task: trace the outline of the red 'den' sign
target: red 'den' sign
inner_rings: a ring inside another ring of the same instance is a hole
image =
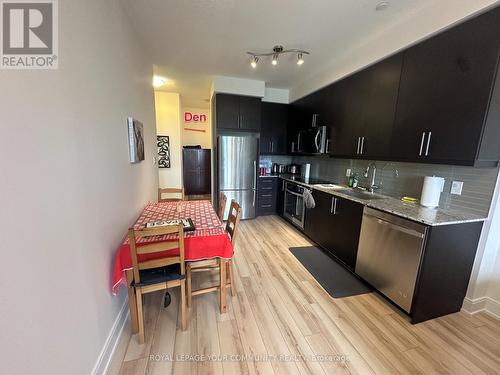
[[[184,121],[187,122],[206,122],[207,120],[207,118],[205,114],[194,114],[190,112],[186,111],[185,113],[184,111]]]

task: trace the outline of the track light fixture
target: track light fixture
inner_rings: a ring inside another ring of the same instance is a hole
[[[301,65],[304,64],[304,60],[303,55],[309,55],[309,52],[307,51],[296,49],[289,49],[285,50],[283,46],[279,45],[273,47],[273,52],[263,53],[251,52],[249,51],[246,53],[252,56],[251,64],[252,68],[256,68],[260,57],[272,56],[272,60],[271,62],[273,66],[278,65],[278,59],[281,54],[292,53],[297,53],[297,65]]]

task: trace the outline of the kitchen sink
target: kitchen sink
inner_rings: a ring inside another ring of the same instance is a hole
[[[380,199],[384,199],[385,197],[379,195],[374,193],[370,193],[370,192],[357,189],[339,189],[341,190],[336,190],[336,192],[340,193],[357,198],[369,200]]]

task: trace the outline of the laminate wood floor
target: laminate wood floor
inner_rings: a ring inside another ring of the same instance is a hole
[[[311,242],[276,215],[241,222],[234,258],[236,296],[232,298],[228,292],[228,312],[220,316],[218,309],[218,294],[213,293],[195,297],[189,310],[188,330],[180,331],[178,317],[178,295],[172,292],[172,305],[165,310],[162,306],[162,292],[146,295],[145,310],[146,342],[140,346],[128,327],[118,345],[109,371],[112,374],[324,374],[500,374],[500,321],[482,313],[472,316],[461,312],[412,326],[403,315],[375,293],[333,300],[287,249],[294,246],[309,246]],[[217,275],[195,274],[196,281],[201,287],[217,280]]]

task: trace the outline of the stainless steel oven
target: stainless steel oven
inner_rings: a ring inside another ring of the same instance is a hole
[[[297,184],[290,182],[285,182],[284,209],[284,217],[293,224],[302,229],[304,229],[305,217],[305,205],[303,195],[304,192],[307,188]]]

